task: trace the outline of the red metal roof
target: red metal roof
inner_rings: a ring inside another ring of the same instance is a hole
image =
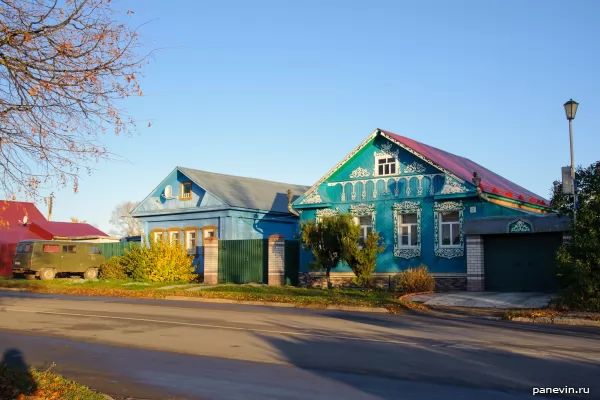
[[[30,239],[41,239],[38,235],[30,231],[27,226],[23,225],[24,216],[27,216],[27,221],[38,220],[45,221],[45,217],[37,208],[33,203],[27,202],[0,200],[0,243],[17,243],[21,240]]]
[[[102,236],[109,237],[105,233],[89,224],[85,223],[58,222],[42,220],[33,220],[30,229],[41,236],[45,237],[49,237],[49,239],[56,237],[71,237],[94,236]]]
[[[460,178],[472,184],[473,173],[476,172],[481,179],[480,187],[484,192],[498,195],[507,198],[542,206],[549,206],[549,201],[537,195],[480,165],[470,160],[402,136],[380,129],[381,132],[400,142],[426,158]]]

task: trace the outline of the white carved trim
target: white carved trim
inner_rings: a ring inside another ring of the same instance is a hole
[[[333,209],[326,208],[324,209],[320,209],[316,210],[315,214],[317,219],[334,216],[338,215],[339,211],[339,208]]]
[[[313,192],[307,196],[305,198],[300,204],[318,204],[323,202],[318,192],[318,191],[314,192]]]
[[[365,168],[357,167],[349,176],[349,178],[356,178],[369,177],[370,175],[368,171],[369,170],[363,169]]]
[[[375,212],[375,206],[374,204],[370,205],[362,203],[363,204],[354,205],[350,205],[350,211],[353,215],[357,216],[361,216],[370,215],[374,212]]]
[[[421,202],[405,201],[400,203],[395,203],[392,207],[393,211],[394,231],[394,257],[408,259],[421,256]],[[417,246],[401,247],[399,238],[400,236],[399,229],[399,215],[404,214],[417,213]]]
[[[509,233],[532,233],[533,231],[533,225],[529,222],[521,219],[517,219],[512,221],[508,224],[507,229]]]
[[[426,171],[426,167],[416,161],[415,161],[405,167],[403,172],[406,173],[412,173],[410,174],[417,173],[421,173]]]
[[[447,178],[443,188],[440,194],[455,194],[464,193],[468,192],[468,189],[464,186],[457,182],[448,178]]]
[[[375,177],[368,179],[347,181],[327,182],[327,186],[334,187],[338,185],[342,185],[342,202],[347,201],[345,193],[345,185],[349,183],[352,185],[351,201],[356,201],[358,197],[355,186],[359,181],[363,186],[361,194],[360,192],[361,200],[365,200],[367,196],[366,184],[370,181],[373,185],[373,200],[377,199],[378,192],[376,188],[379,181],[383,181],[385,186],[384,190],[381,194],[386,195],[391,193],[388,191],[390,180],[395,180],[396,184],[396,187],[393,193],[394,197],[400,197],[400,189],[399,185],[400,181],[404,180],[406,185],[403,193],[407,196],[420,197],[425,195],[425,191],[423,187],[423,179],[428,178],[430,183],[430,188],[427,195],[433,195],[435,192],[435,185],[434,178],[437,176],[444,177],[444,174],[427,174],[393,177],[387,176]],[[417,179],[418,186],[415,194],[410,188],[410,182],[413,178]]]
[[[450,259],[464,256],[464,234],[463,230],[464,216],[463,217],[464,206],[461,201],[446,201],[444,202],[434,202],[434,251],[436,256],[439,257]],[[441,232],[440,227],[440,220],[439,216],[441,212],[445,212],[448,211],[459,211],[460,243],[458,247],[442,247],[439,242],[439,236]]]

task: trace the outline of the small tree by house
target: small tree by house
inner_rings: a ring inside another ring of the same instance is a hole
[[[376,231],[367,235],[367,237],[362,246],[358,246],[354,249],[354,253],[350,253],[350,258],[346,260],[356,276],[353,281],[356,285],[368,287],[371,287],[373,279],[372,275],[376,267],[377,255],[385,250],[385,245],[382,244],[383,240]]]
[[[331,287],[330,275],[331,269],[336,267],[341,262],[350,259],[352,254],[356,254],[358,246],[358,241],[360,237],[360,227],[355,224],[352,216],[348,214],[342,214],[333,216],[323,217],[319,222],[311,221],[304,222],[300,227],[302,244],[305,250],[310,250],[314,259],[310,266],[315,269],[325,270],[328,287]]]
[[[600,161],[592,164],[586,168],[578,168],[576,172],[578,195],[578,206],[576,216],[576,222],[571,224],[573,237],[558,250],[556,259],[557,267],[557,275],[559,282],[559,305],[596,310],[600,310]],[[561,183],[556,183],[552,191],[551,205],[559,214],[572,216],[574,207],[573,196],[562,194],[562,187]]]

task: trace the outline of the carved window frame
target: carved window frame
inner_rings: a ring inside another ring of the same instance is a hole
[[[321,219],[325,217],[335,216],[339,213],[339,209],[338,208],[334,209],[327,208],[323,208],[321,209],[317,209],[315,212],[315,221],[317,224],[320,223]]]
[[[372,205],[362,203],[357,205],[350,205],[349,209],[352,216],[355,217],[355,222],[360,226],[359,218],[366,216],[371,216],[371,226],[372,232],[376,232],[376,215],[375,204],[370,204]],[[364,239],[366,240],[366,236]],[[361,233],[362,236],[362,230]]]
[[[434,202],[434,251],[436,256],[449,259],[454,258],[463,257],[465,244],[464,241],[464,233],[463,229],[464,221],[464,209],[465,207],[461,201],[446,201],[444,202]],[[460,241],[458,246],[442,246],[441,243],[440,236],[442,232],[441,227],[441,219],[440,217],[442,212],[459,212],[459,219]]]
[[[419,257],[421,256],[421,233],[422,229],[421,226],[422,220],[421,216],[422,212],[422,206],[420,202],[416,201],[406,201],[393,204],[394,236],[394,257],[407,259]],[[417,214],[417,246],[404,246],[400,245],[399,218],[402,214]]]

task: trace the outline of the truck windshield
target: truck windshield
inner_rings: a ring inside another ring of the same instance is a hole
[[[33,247],[32,244],[28,243],[21,243],[19,244],[18,244],[16,252],[19,253],[29,253],[31,252]]]

